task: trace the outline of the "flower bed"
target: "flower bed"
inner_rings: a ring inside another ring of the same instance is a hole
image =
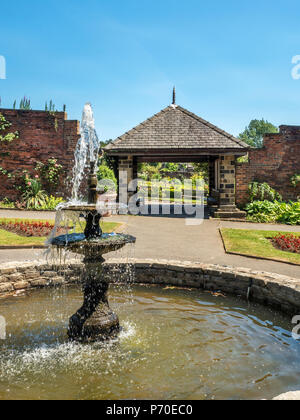
[[[272,237],[272,242],[275,247],[283,251],[286,251],[300,254],[300,237],[290,234],[285,235],[281,234],[277,236],[273,238]]]
[[[19,235],[25,237],[45,237],[49,236],[54,227],[54,224],[47,222],[49,221],[44,222],[40,221],[35,222],[31,221],[0,221],[0,228],[5,230]],[[58,235],[67,233],[67,228],[59,228],[57,232]]]

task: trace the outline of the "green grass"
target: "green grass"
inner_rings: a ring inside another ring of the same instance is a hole
[[[0,246],[39,246],[43,245],[46,239],[47,238],[39,237],[23,237],[13,233],[7,231],[2,229],[0,229]]]
[[[45,237],[26,237],[20,236],[14,233],[12,233],[0,228],[0,246],[42,246],[45,242],[47,238]],[[101,227],[104,233],[110,233],[115,231],[123,224],[112,222],[102,222]],[[0,222],[14,222],[12,223],[19,222],[39,222],[39,221],[43,222],[47,222],[47,220],[27,219],[0,218]],[[75,230],[82,231],[82,228],[79,227]],[[54,220],[48,220],[49,223],[54,223]],[[84,226],[84,224],[81,225]]]
[[[265,231],[255,230],[229,229],[222,228],[221,232],[225,246],[227,252],[268,259],[273,259],[282,262],[288,262],[300,265],[300,254],[297,254],[279,250],[274,247],[269,239],[280,234],[287,234],[292,232]],[[294,233],[293,235],[300,236],[299,232]]]

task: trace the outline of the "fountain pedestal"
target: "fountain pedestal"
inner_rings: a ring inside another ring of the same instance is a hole
[[[83,306],[70,319],[68,334],[69,338],[74,341],[94,342],[108,338],[119,332],[120,328],[118,316],[110,309],[107,296],[109,284],[103,278],[102,273],[104,260],[102,257],[97,261],[86,259],[84,261],[85,265],[84,284],[84,299]]]

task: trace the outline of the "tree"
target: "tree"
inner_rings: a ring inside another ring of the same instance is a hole
[[[271,123],[263,119],[259,120],[255,119],[250,122],[250,123],[245,129],[239,136],[239,140],[240,139],[251,146],[257,148],[263,147],[263,139],[266,134],[271,133],[277,133],[279,132],[278,128]]]

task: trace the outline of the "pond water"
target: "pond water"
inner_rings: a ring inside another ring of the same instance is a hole
[[[300,344],[291,337],[292,321],[263,307],[246,303],[230,297],[214,296],[209,293],[168,288],[135,286],[131,289],[113,285],[110,290],[111,307],[119,314],[123,330],[118,339],[110,342],[85,345],[68,343],[66,335],[68,319],[82,304],[82,293],[79,286],[63,289],[34,291],[29,296],[0,299],[0,315],[7,319],[7,339],[0,341],[0,399],[252,399],[268,399],[287,391],[300,389]]]

